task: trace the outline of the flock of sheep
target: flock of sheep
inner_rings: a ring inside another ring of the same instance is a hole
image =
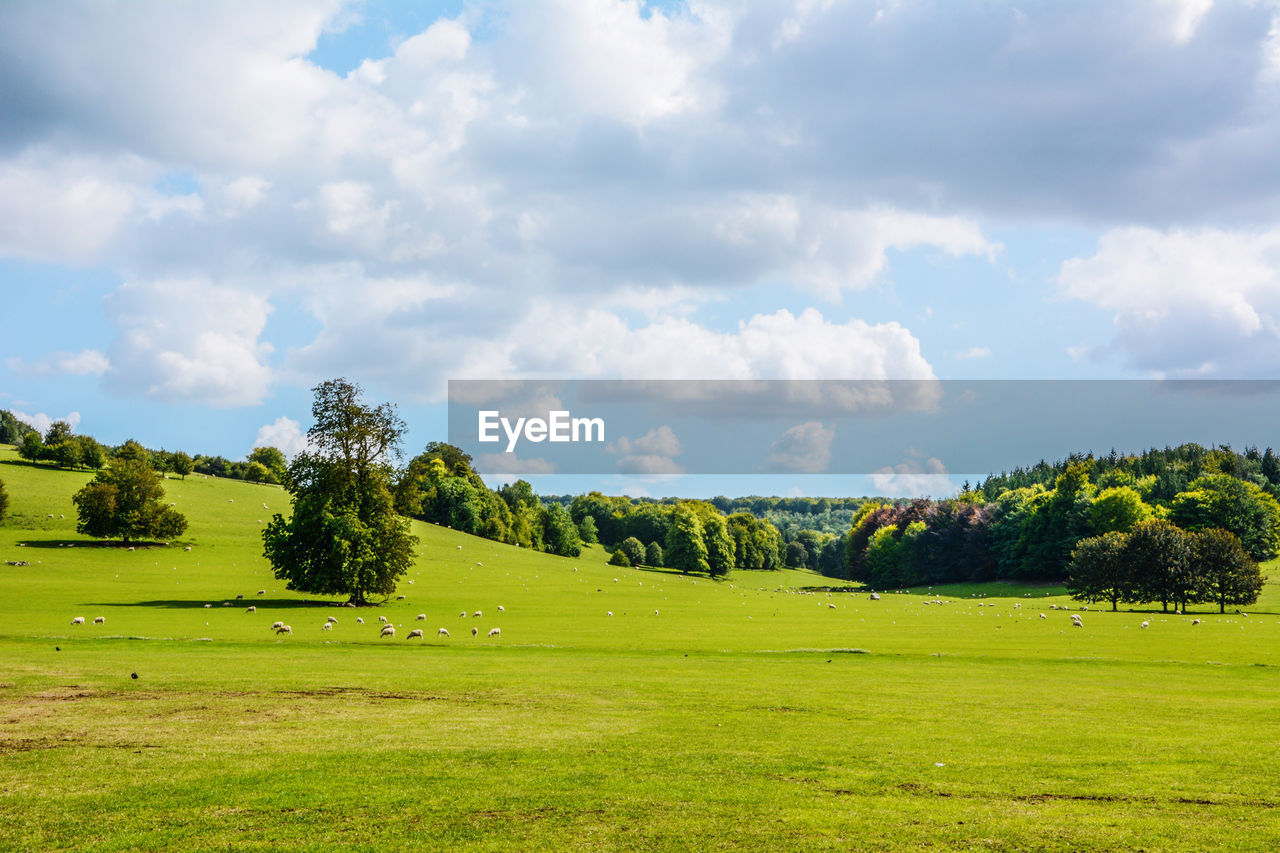
[[[390,623],[388,617],[379,615],[378,619],[380,627],[379,638],[396,638],[396,626]],[[278,635],[293,634],[292,627],[282,621],[275,621],[270,628]],[[332,631],[340,621],[334,616],[328,616],[325,622],[320,626],[322,631]],[[424,639],[423,629],[412,629],[406,636],[407,640]],[[487,633],[488,638],[501,638],[501,628],[493,627]],[[437,630],[437,637],[450,638],[451,634],[447,628],[442,627]],[[426,613],[420,613],[415,617],[415,621],[426,621]],[[473,638],[478,636],[480,629],[472,626],[471,633]],[[365,624],[363,617],[356,616],[355,621],[359,626]],[[471,618],[482,618],[483,611],[475,611]],[[250,606],[245,612],[256,612],[256,607]],[[463,611],[459,618],[467,618],[467,612]],[[506,609],[499,604],[498,610],[503,613]]]

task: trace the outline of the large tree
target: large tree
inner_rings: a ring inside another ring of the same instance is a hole
[[[1161,601],[1163,611],[1167,611],[1170,601],[1183,610],[1188,602],[1196,600],[1198,588],[1191,560],[1191,536],[1171,522],[1156,519],[1139,523],[1128,536],[1124,557],[1133,582],[1135,601]]]
[[[1225,474],[1213,474],[1200,477],[1192,482],[1189,489],[1175,496],[1170,507],[1170,520],[1189,532],[1219,527],[1235,534],[1251,557],[1257,561],[1269,560],[1280,551],[1280,503],[1256,485]]]
[[[664,550],[664,558],[667,566],[678,569],[686,573],[691,571],[708,572],[707,548],[703,536],[702,524],[694,510],[685,505],[680,505],[674,511]]]
[[[1258,599],[1265,581],[1256,562],[1252,560],[1235,535],[1222,529],[1210,528],[1194,534],[1192,538],[1192,560],[1203,587],[1203,599],[1219,603],[1220,612],[1224,612],[1227,605],[1253,605]]]
[[[1133,602],[1135,592],[1132,573],[1126,555],[1129,537],[1123,532],[1111,531],[1100,536],[1084,539],[1079,542],[1073,551],[1067,590],[1075,598],[1088,601],[1105,600],[1110,602],[1112,611],[1117,611],[1119,601]]]
[[[366,405],[359,386],[340,378],[316,385],[312,412],[315,425],[307,432],[311,450],[298,454],[288,468],[285,486],[292,498],[293,510],[289,520],[276,513],[263,532],[264,552],[276,577],[286,581],[288,589],[319,594],[348,595],[350,603],[365,605],[370,595],[390,595],[411,564],[417,539],[409,533],[408,522],[396,513],[391,489],[393,478],[391,459],[399,456],[399,443],[406,427],[391,404]]]
[[[186,529],[187,521],[184,516],[162,502],[164,495],[159,476],[148,464],[140,460],[118,458],[72,497],[78,512],[77,531],[88,535],[105,538],[120,538],[126,543],[147,538],[168,539],[181,535]]]

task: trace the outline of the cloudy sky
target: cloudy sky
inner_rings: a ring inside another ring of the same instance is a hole
[[[198,2],[7,2],[0,6],[0,402],[36,423],[71,415],[82,433],[240,458],[259,441],[293,449],[307,424],[312,384],[340,374],[363,383],[373,399],[397,402],[410,425],[408,451],[445,436],[444,391],[448,378],[1013,378],[1276,377],[1280,344],[1280,7],[1270,2],[951,3],[937,2],[547,0],[543,2]],[[684,492],[819,490],[801,483],[687,483]]]

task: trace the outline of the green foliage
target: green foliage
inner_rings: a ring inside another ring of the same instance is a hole
[[[1134,601],[1160,601],[1165,611],[1171,601],[1181,609],[1196,598],[1197,584],[1192,570],[1191,553],[1191,538],[1185,531],[1165,520],[1153,519],[1136,525],[1129,535],[1125,556],[1131,571]]]
[[[581,553],[581,543],[577,527],[566,508],[558,504],[553,504],[545,509],[543,516],[542,533],[545,551],[567,557],[578,557]]]
[[[1113,531],[1127,533],[1137,524],[1152,517],[1152,509],[1142,501],[1140,494],[1128,484],[1108,488],[1101,492],[1094,500],[1088,510],[1090,527],[1097,535]]]
[[[664,556],[662,547],[655,541],[648,543],[645,553],[645,565],[653,567],[664,567]]]
[[[629,565],[636,566],[643,565],[645,561],[645,551],[643,543],[634,537],[628,537],[619,544],[618,550],[622,552],[628,559]]]
[[[135,440],[129,439],[114,450],[113,456],[116,460],[127,461],[139,461],[151,467],[153,453]]]
[[[277,481],[272,473],[262,462],[253,461],[248,464],[244,479],[250,482],[265,483],[273,483]]]
[[[44,436],[44,444],[51,447],[73,438],[73,431],[69,423],[63,420],[53,421]]]
[[[1214,474],[1198,478],[1191,483],[1189,490],[1174,497],[1170,509],[1170,520],[1187,530],[1194,531],[1219,527],[1235,534],[1253,559],[1259,561],[1270,559],[1280,551],[1280,503],[1258,486],[1226,474]]]
[[[409,533],[407,522],[396,514],[389,457],[397,454],[405,426],[389,403],[374,407],[364,404],[360,387],[340,378],[316,385],[312,413],[315,424],[307,434],[314,452],[300,453],[289,467],[286,486],[292,498],[293,511],[289,520],[276,513],[263,532],[264,553],[276,577],[286,581],[289,589],[313,593],[349,596],[350,603],[365,604],[369,595],[389,595],[411,564],[417,539]]]
[[[44,447],[43,442],[39,433],[34,431],[23,434],[18,450],[19,455],[27,461],[34,462],[42,458],[44,451]]]
[[[757,518],[748,512],[736,512],[727,518],[728,531],[734,542],[734,562],[737,567],[752,569],[763,569],[774,570],[782,568],[784,561],[783,541],[780,533],[771,522]]]
[[[3,480],[0,480],[0,522],[2,522],[8,510],[9,502],[9,496]]]
[[[633,564],[624,549],[620,547],[613,551],[608,562],[610,566],[631,567]]]
[[[703,536],[707,554],[708,571],[714,577],[726,576],[734,567],[735,551],[734,539],[730,536],[724,516],[708,505],[709,511],[703,519]]]
[[[78,439],[74,437],[64,438],[53,444],[46,443],[45,450],[45,457],[60,467],[69,469],[79,467],[83,459],[81,445]]]
[[[90,436],[83,435],[77,437],[80,447],[81,461],[84,466],[93,469],[100,469],[106,464],[107,458],[106,450],[100,443]]]
[[[281,450],[271,446],[255,447],[247,457],[251,468],[254,463],[260,464],[269,472],[269,476],[255,480],[250,477],[245,477],[251,481],[275,483],[282,483],[287,475],[287,459]]]
[[[1118,602],[1135,602],[1134,572],[1127,557],[1128,536],[1124,532],[1110,531],[1102,535],[1081,540],[1073,551],[1067,590],[1075,598],[1087,601],[1107,600],[1111,603],[1113,611],[1117,610]]]
[[[689,505],[681,504],[676,507],[672,516],[672,521],[664,549],[664,557],[667,566],[686,572],[708,572],[710,568],[708,562],[706,545],[704,541],[702,524],[696,512]]]
[[[21,445],[25,436],[29,433],[36,431],[27,424],[19,420],[9,410],[0,410],[0,444]]]
[[[1221,613],[1229,605],[1242,606],[1256,603],[1262,590],[1265,579],[1261,574],[1258,564],[1248,555],[1239,539],[1229,531],[1211,528],[1196,533],[1192,538],[1192,563],[1199,578],[1203,600],[1218,602]]]
[[[582,518],[578,523],[578,527],[581,540],[587,544],[594,544],[598,543],[598,531],[593,516],[587,515]]]
[[[190,474],[194,471],[194,461],[191,456],[184,452],[180,451],[172,455],[172,465],[173,471],[179,475],[185,480],[186,476]]]
[[[181,535],[186,529],[187,521],[184,516],[161,502],[164,495],[159,476],[144,462],[134,459],[117,459],[111,466],[98,472],[94,479],[72,497],[78,512],[77,532],[101,538],[120,538],[126,543],[148,538],[167,539]]]

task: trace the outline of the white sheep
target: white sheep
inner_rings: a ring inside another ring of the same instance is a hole
[[[332,630],[333,624],[334,623],[326,622],[322,624],[322,630],[328,631]]]
[[[384,626],[381,630],[380,637],[395,636],[395,627],[389,624]]]
[[[473,618],[481,618],[483,615],[482,611],[475,611],[473,614]]]
[[[1041,619],[1047,619],[1047,618],[1046,614],[1040,612],[1039,617]]]
[[[410,631],[406,638],[407,639],[419,638],[419,639],[423,638],[423,633],[421,629],[415,629]]]
[[[396,598],[397,601],[403,600],[407,599],[405,595],[398,595]]]
[[[213,605],[209,603],[207,603],[203,606],[206,608],[211,608]]]
[[[79,617],[74,617],[71,623],[73,625],[81,625],[85,623],[84,617],[78,616]]]
[[[451,636],[449,631],[445,628],[441,627],[438,631],[438,636],[449,637]]]
[[[425,613],[420,613],[415,617],[415,621],[425,621],[426,618]]]
[[[458,550],[462,550],[463,546],[462,545],[458,545],[457,548]]]
[[[472,626],[471,630],[471,634],[473,638],[477,636],[478,634],[478,628]]]
[[[356,623],[362,625],[364,624],[364,621],[362,617],[356,617]]]
[[[273,630],[277,630],[283,627],[284,623],[281,621],[277,621],[272,624],[271,629]]]
[[[459,618],[465,618],[467,617],[467,613],[466,611],[462,611]]]
[[[500,605],[497,608],[498,612],[505,612],[505,610],[504,606]]]
[[[378,619],[381,624],[386,624],[388,621],[387,617],[379,615]]]
[[[242,600],[244,596],[242,595],[244,594],[239,594],[236,596],[236,600]]]
[[[827,605],[829,609],[837,609],[837,607],[834,603],[830,603]]]
[[[870,594],[869,599],[875,601],[880,600],[880,595],[874,592]]]
[[[1149,628],[1150,624],[1149,621],[1145,620],[1140,624],[1140,629],[1145,629]]]
[[[1199,619],[1193,619],[1192,623],[1190,624],[1194,625],[1192,626],[1201,624],[1201,620]]]
[[[245,613],[255,613],[256,611],[256,606],[250,606],[246,609]]]
[[[327,623],[331,623],[335,624],[339,621],[335,618],[337,617],[329,616],[328,616],[326,620]]]
[[[93,619],[93,624],[97,625],[98,624],[105,624],[105,616],[98,616]]]
[[[278,628],[276,632],[278,634],[291,634],[292,630],[290,625],[285,624]]]
[[[607,611],[607,616],[611,617],[614,615],[612,611]]]
[[[500,628],[495,627],[490,630],[488,634],[489,638],[496,637],[500,637],[501,633]]]

